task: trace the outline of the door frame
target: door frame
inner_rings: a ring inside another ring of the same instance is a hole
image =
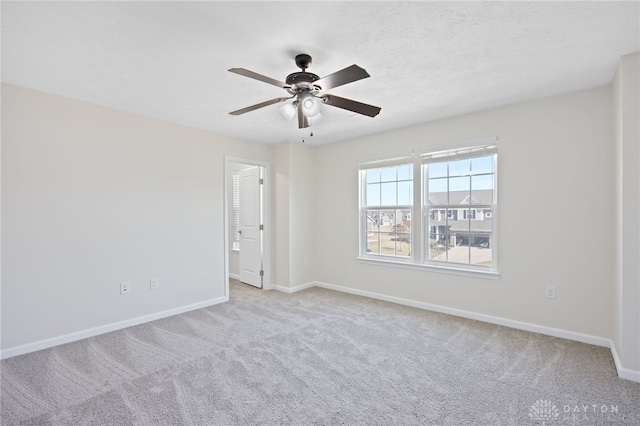
[[[229,265],[230,243],[229,227],[231,218],[229,217],[230,199],[231,194],[230,189],[232,184],[231,169],[230,163],[237,163],[262,167],[263,171],[262,205],[264,228],[262,236],[263,268],[264,272],[263,283],[263,289],[271,289],[272,270],[271,251],[271,211],[270,206],[271,194],[271,172],[270,163],[266,162],[243,158],[225,155],[224,160],[224,261],[225,298],[229,298]]]

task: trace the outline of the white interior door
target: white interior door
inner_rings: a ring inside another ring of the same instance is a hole
[[[240,281],[258,287],[262,287],[261,273],[262,265],[262,242],[260,226],[261,224],[261,202],[260,179],[260,167],[253,167],[239,171],[240,225],[239,252],[239,269]]]

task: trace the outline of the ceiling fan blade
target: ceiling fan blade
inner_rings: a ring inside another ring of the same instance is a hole
[[[370,77],[366,70],[354,64],[348,67],[320,79],[312,84],[320,86],[323,90],[327,90],[349,83],[365,78]]]
[[[286,88],[290,87],[286,83],[257,73],[243,68],[232,68],[227,71],[241,75],[261,81],[282,88]]]
[[[303,112],[302,102],[298,102],[297,109],[298,121],[299,127],[300,129],[309,127],[309,124],[308,120],[306,116]]]
[[[244,108],[230,112],[229,114],[232,115],[240,115],[260,108],[280,102],[285,101],[292,98],[282,97],[280,98],[276,98],[263,102]]]
[[[344,98],[332,95],[326,95],[322,96],[323,102],[329,105],[340,108],[355,112],[360,114],[369,116],[370,117],[374,117],[380,113],[381,108],[375,106]]]

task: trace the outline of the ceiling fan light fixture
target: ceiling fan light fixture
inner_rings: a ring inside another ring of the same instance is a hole
[[[320,113],[319,113],[313,117],[309,118],[308,119],[309,125],[312,126],[318,124],[323,119],[323,115]]]
[[[308,118],[312,118],[316,116],[320,113],[321,101],[311,95],[306,95],[302,101],[302,111]]]
[[[294,117],[296,113],[297,101],[292,101],[294,102],[287,102],[280,108],[280,112],[283,117],[286,121],[291,121],[293,117]]]

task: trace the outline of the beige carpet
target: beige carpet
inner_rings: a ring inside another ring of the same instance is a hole
[[[1,361],[1,424],[76,425],[427,425],[525,425],[640,424],[640,384],[618,378],[608,349],[315,288],[290,295],[233,283],[230,302],[46,350]]]

